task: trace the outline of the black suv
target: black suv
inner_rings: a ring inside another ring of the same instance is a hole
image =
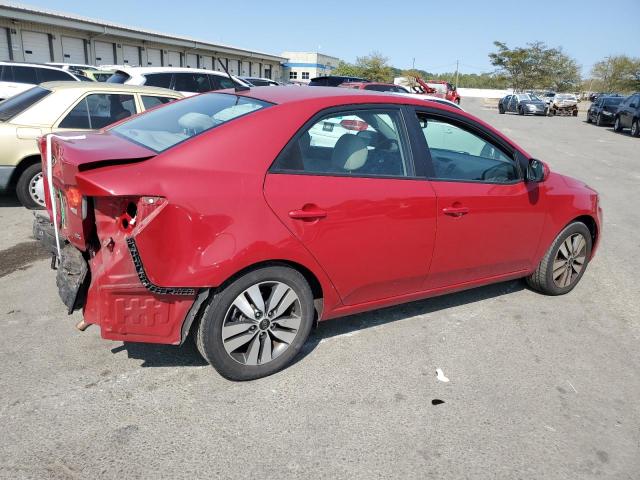
[[[345,76],[320,76],[322,77],[317,77],[310,80],[309,86],[322,86],[337,87],[343,83],[362,82],[369,82],[365,79],[357,77]]]
[[[630,128],[631,132],[631,135],[636,137],[640,136],[640,93],[636,93],[626,98],[619,106],[614,121],[614,131],[619,132],[626,128]]]
[[[610,124],[614,122],[615,115],[618,110],[618,107],[625,98],[621,96],[599,96],[590,106],[587,112],[587,123],[591,123],[594,122],[598,127],[606,124]]]

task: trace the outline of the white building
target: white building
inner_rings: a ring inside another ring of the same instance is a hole
[[[242,76],[255,76],[284,80],[282,64],[288,59],[276,55],[160,33],[57,12],[3,3],[0,7],[0,60],[8,60],[41,63],[52,62],[103,65],[158,66],[177,66],[212,69],[223,71],[219,61],[225,64],[231,74]]]
[[[316,52],[283,52],[280,56],[289,59],[284,65],[284,79],[294,82],[303,83],[308,83],[310,79],[320,76],[331,75],[332,71],[337,67],[340,60],[338,58]]]

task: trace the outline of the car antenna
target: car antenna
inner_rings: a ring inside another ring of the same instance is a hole
[[[245,91],[249,91],[250,87],[243,85],[237,83],[233,78],[229,72],[227,68],[222,62],[220,58],[218,58],[218,60],[220,64],[224,71],[232,82],[236,85],[235,90],[236,92]]]

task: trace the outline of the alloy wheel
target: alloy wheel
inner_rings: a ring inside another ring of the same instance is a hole
[[[225,316],[222,328],[222,339],[224,347],[229,356],[239,363],[250,366],[263,365],[273,360],[284,353],[295,339],[301,326],[301,306],[299,297],[289,285],[279,281],[266,281],[253,285],[238,295],[229,308]]]
[[[635,137],[640,136],[640,129],[639,122],[638,120],[634,120],[631,126],[631,135]]]
[[[586,259],[586,251],[587,243],[585,237],[580,233],[576,233],[566,238],[559,248],[553,263],[553,280],[556,286],[560,288],[565,288],[570,286],[579,276],[585,265]]]
[[[44,207],[45,205],[45,197],[43,176],[42,172],[39,172],[30,179],[28,190],[29,190],[29,194],[33,201],[37,203],[39,206]]]

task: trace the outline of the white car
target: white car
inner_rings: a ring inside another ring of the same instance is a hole
[[[65,70],[51,66],[39,64],[8,62],[0,62],[0,101],[4,100],[32,88],[40,83],[52,81],[83,81],[90,80]]]
[[[163,67],[124,67],[118,69],[107,81],[107,83],[116,83],[128,85],[141,85],[165,88],[178,91],[185,96],[189,96],[213,90],[249,86],[237,77],[230,78],[224,73],[210,70],[189,68]]]

